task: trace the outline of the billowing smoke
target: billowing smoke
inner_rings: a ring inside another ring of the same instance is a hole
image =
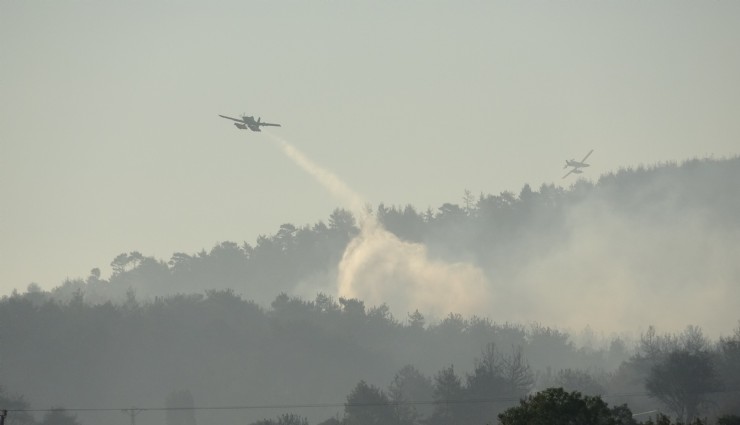
[[[688,174],[680,181],[678,171],[664,178],[647,179],[624,199],[640,200],[624,206],[612,194],[597,192],[564,208],[564,220],[550,226],[532,228],[497,241],[503,249],[493,250],[491,259],[483,260],[485,271],[471,263],[445,261],[429,255],[427,245],[403,241],[384,229],[373,216],[363,212],[364,200],[334,175],[313,163],[286,142],[276,139],[286,154],[356,213],[360,213],[360,234],[349,243],[337,271],[337,296],[358,298],[371,305],[388,304],[394,314],[402,316],[416,309],[436,317],[452,312],[468,315],[481,314],[499,322],[540,323],[577,332],[587,325],[602,332],[639,332],[652,324],[665,331],[681,331],[686,325],[698,325],[714,337],[727,332],[738,322],[740,265],[737,260],[740,225],[736,216],[726,212],[740,209],[734,202],[705,192],[701,201],[687,201],[687,185],[693,185],[698,193],[708,187],[719,193],[737,193],[737,186],[710,169],[704,174]]]
[[[483,272],[475,266],[465,263],[450,263],[430,258],[424,245],[402,241],[379,224],[376,218],[363,212],[365,202],[338,177],[313,162],[286,141],[268,133],[284,153],[360,217],[360,233],[349,244],[338,267],[337,295],[341,297],[358,298],[371,305],[387,304],[393,313],[404,315],[417,309],[427,314],[439,316],[452,312],[460,313],[483,312],[490,297],[488,290],[489,286]]]
[[[417,309],[427,314],[438,317],[451,312],[460,313],[482,313],[490,297],[488,293],[489,286],[483,272],[473,265],[459,262],[453,263],[430,259],[425,246],[421,244],[402,241],[379,225],[373,216],[363,222],[360,234],[351,241],[344,254],[339,267],[338,283],[340,296],[359,298],[376,305],[386,302],[393,312],[408,312]]]
[[[567,236],[551,249],[528,258],[517,258],[513,262],[517,267],[506,272],[508,293],[503,297],[517,302],[492,303],[501,318],[523,322],[536,321],[577,330],[587,325],[604,332],[639,331],[652,324],[665,331],[679,331],[688,325],[698,325],[714,337],[727,332],[737,324],[740,295],[738,284],[740,269],[737,259],[739,233],[737,227],[719,225],[701,211],[665,204],[653,217],[643,212],[636,214],[614,211],[612,206],[598,200],[591,200],[571,207],[567,216]],[[524,243],[534,248],[544,240],[533,235]]]

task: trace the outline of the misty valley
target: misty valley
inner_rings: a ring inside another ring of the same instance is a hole
[[[260,236],[254,243],[225,241],[198,253],[175,252],[166,261],[134,251],[113,257],[109,277],[97,265],[86,278],[68,279],[49,291],[35,284],[0,299],[0,405],[8,425],[96,424],[395,425],[464,425],[546,423],[669,423],[739,424],[740,414],[740,158],[700,159],[620,170],[602,175],[595,183],[579,179],[569,189],[548,185],[495,195],[469,193],[433,209],[379,205],[359,212],[336,208],[326,220],[309,225],[283,224],[274,234]],[[569,409],[583,413],[580,422],[557,420]]]

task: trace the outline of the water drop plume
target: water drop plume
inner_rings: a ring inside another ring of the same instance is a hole
[[[393,313],[404,315],[417,309],[437,317],[451,312],[460,313],[484,313],[489,296],[489,285],[483,272],[471,264],[459,262],[453,263],[430,259],[425,245],[400,240],[397,236],[383,228],[374,215],[367,213],[365,201],[337,176],[312,161],[288,142],[274,135],[267,133],[285,154],[355,213],[359,216],[360,233],[349,243],[338,266],[337,295],[341,297],[358,298],[371,305],[387,304]]]
[[[265,133],[275,142],[285,155],[291,159],[325,188],[353,212],[359,216],[363,215],[365,203],[362,197],[352,190],[336,175],[315,163],[299,150],[283,139],[273,134]]]

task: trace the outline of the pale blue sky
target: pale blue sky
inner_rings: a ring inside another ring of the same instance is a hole
[[[622,167],[695,157],[736,155],[740,152],[740,6],[738,1],[449,1],[294,1],[0,1],[0,295],[35,282],[49,289],[68,277],[85,277],[90,269],[99,266],[107,277],[110,261],[119,253],[135,250],[167,260],[174,251],[193,253],[225,240],[254,243],[259,234],[273,234],[283,222],[301,225],[326,219],[339,202],[295,165],[263,134],[240,131],[216,115],[246,112],[284,125],[273,132],[340,177],[371,204],[411,204],[422,210],[461,200],[464,191],[495,193],[548,182],[564,184],[562,162],[595,148],[587,178]]]

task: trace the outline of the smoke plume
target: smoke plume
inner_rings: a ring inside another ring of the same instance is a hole
[[[461,262],[451,263],[430,259],[426,247],[422,244],[405,242],[383,228],[374,217],[369,217],[362,225],[360,234],[350,242],[339,265],[338,286],[340,296],[359,298],[376,305],[386,303],[395,312],[405,313],[417,309],[436,318],[451,312],[482,313],[489,298],[487,280],[482,271],[473,265]]]
[[[340,178],[312,161],[285,140],[268,133],[286,155],[313,177],[332,194],[359,216],[360,234],[349,243],[338,266],[337,295],[341,297],[358,298],[372,305],[387,304],[393,313],[403,315],[417,309],[427,314],[438,316],[451,312],[481,313],[490,298],[487,281],[483,272],[473,265],[459,262],[453,263],[430,259],[426,247],[422,244],[405,242],[383,228],[374,216],[365,214],[363,210],[365,203],[362,197],[349,188]]]
[[[311,175],[342,202],[360,215],[360,233],[348,244],[337,270],[335,295],[360,299],[372,305],[388,304],[393,313],[402,316],[415,310],[438,317],[448,313],[479,314],[496,320],[523,323],[540,322],[576,331],[588,325],[603,332],[636,332],[651,324],[667,331],[679,331],[688,325],[698,325],[715,338],[736,324],[740,298],[737,284],[740,273],[737,257],[740,226],[735,215],[723,213],[740,209],[732,200],[723,201],[710,193],[705,195],[706,202],[688,202],[686,185],[715,189],[716,193],[737,193],[737,186],[710,169],[703,174],[687,174],[683,183],[676,180],[681,174],[646,180],[626,199],[639,199],[634,205],[623,205],[607,192],[598,192],[565,208],[565,220],[554,226],[533,228],[500,241],[506,249],[493,252],[491,258],[480,263],[484,269],[470,263],[447,261],[430,256],[427,245],[403,241],[383,228],[375,217],[363,211],[364,201],[336,176],[315,164],[285,141],[276,139],[283,152]]]
[[[363,208],[365,204],[362,197],[348,187],[339,177],[327,170],[312,161],[296,148],[284,140],[270,133],[265,133],[270,136],[275,143],[279,146],[282,152],[308,173],[315,179],[326,189],[355,214],[362,214]]]

